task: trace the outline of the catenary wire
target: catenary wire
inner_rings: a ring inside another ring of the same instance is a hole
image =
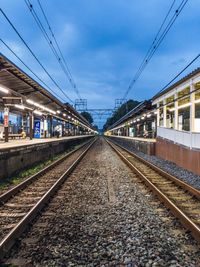
[[[156,34],[156,39],[157,41],[155,45],[155,38],[153,45],[151,43],[151,49],[149,49],[147,55],[146,53],[146,58],[143,59],[142,63],[139,68],[131,82],[129,86],[124,95],[124,98],[126,98],[128,94],[142,73],[154,54],[169,31],[172,26],[180,14],[184,7],[188,1],[189,0],[182,0],[181,4],[179,6],[176,10],[174,14],[161,34],[162,35],[158,38],[159,33],[160,35],[161,30],[159,30],[157,36]],[[165,22],[171,11],[174,4],[174,2],[173,2],[163,22]],[[164,23],[161,24],[162,28],[163,28]]]
[[[183,68],[178,74],[165,85],[157,94],[159,94],[163,91],[173,82],[188,68],[200,57],[200,54],[198,54],[195,58],[190,61],[188,65]]]
[[[50,25],[50,23],[40,1],[38,0],[37,1],[39,6],[46,22],[48,28],[53,39],[57,49],[60,55],[60,62],[62,62],[64,66],[65,70],[66,73],[67,71],[67,75],[70,83],[80,99],[82,98],[76,84],[69,68],[65,58],[63,55],[63,54],[53,31]],[[31,2],[29,0],[27,1]]]
[[[4,40],[0,38],[0,40],[9,51],[24,65],[38,80],[50,91],[61,101],[63,101],[63,99],[55,92],[37,75],[22,59],[17,55],[14,51]]]
[[[21,40],[32,55],[35,59],[45,72],[47,75],[55,85],[63,94],[70,102],[74,103],[70,98],[63,90],[49,73],[37,57],[29,46],[18,31],[14,25],[10,20],[3,10],[2,9],[1,7],[0,10],[0,11],[5,18],[16,33]]]

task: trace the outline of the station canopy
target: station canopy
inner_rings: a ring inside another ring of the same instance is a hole
[[[0,91],[0,106],[3,106],[3,102],[9,105],[9,103],[16,104],[11,106],[14,111],[17,106],[19,108],[18,102],[21,102],[22,105],[26,105],[28,107],[33,106],[36,104],[35,108],[40,109],[45,106],[46,112],[50,111],[51,115],[58,118],[62,120],[71,119],[78,121],[91,129],[91,126],[85,118],[79,113],[68,103],[63,103],[47,90],[36,81],[23,71],[7,58],[2,54],[0,52],[0,86],[2,90],[7,88],[9,92],[6,95]]]
[[[111,130],[116,127],[132,118],[140,114],[145,111],[150,110],[152,109],[151,100],[147,100],[143,101],[136,106],[136,107],[131,110],[117,121],[106,130]]]

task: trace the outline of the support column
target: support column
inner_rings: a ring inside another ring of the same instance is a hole
[[[157,126],[160,126],[160,114],[159,103],[157,103],[157,112],[156,110],[157,114],[156,113],[157,116]]]
[[[163,125],[166,129],[167,125],[167,111],[166,100],[164,100],[163,103]]]
[[[47,117],[45,117],[44,120],[44,138],[47,138],[47,132],[48,128]]]
[[[175,93],[175,100],[174,109],[175,107],[174,114],[174,129],[177,130],[178,130],[178,100],[176,100],[178,96],[178,95],[179,94]]]
[[[65,121],[62,121],[62,138],[64,135],[65,123]]]
[[[190,93],[191,91],[190,98],[191,105],[190,108],[190,132],[194,132],[195,130],[195,93],[192,91],[196,90],[194,89],[194,85],[191,80],[190,89]]]
[[[73,126],[74,136],[76,136],[76,127],[73,123]]]
[[[50,124],[50,130],[49,135],[50,133],[50,138],[54,137],[53,136],[52,132],[52,128],[53,124],[52,126],[53,122],[52,124],[53,120],[51,115],[49,118]]]
[[[33,112],[30,112],[29,114],[29,118],[30,132],[30,140],[34,139],[33,138],[34,132],[34,119]]]
[[[4,110],[4,130],[5,138],[5,142],[8,142],[9,136],[9,108],[5,107]]]

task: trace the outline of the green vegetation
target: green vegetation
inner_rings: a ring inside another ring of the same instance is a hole
[[[91,124],[93,123],[93,119],[90,113],[85,111],[80,113],[82,114],[81,115]]]
[[[2,190],[8,188],[8,187],[13,185],[14,186],[18,184],[24,180],[24,179],[29,177],[35,174],[41,170],[55,161],[59,159],[68,153],[72,150],[76,148],[78,146],[73,146],[70,148],[65,152],[52,157],[49,159],[32,167],[27,169],[20,172],[15,176],[13,176],[5,180],[1,181],[0,182],[0,190]]]
[[[114,113],[112,117],[108,118],[103,128],[104,132],[109,127],[116,122],[122,117],[126,114],[131,110],[137,106],[140,102],[139,102],[135,100],[128,100],[128,101],[120,106]]]

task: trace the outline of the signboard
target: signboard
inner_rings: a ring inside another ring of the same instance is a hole
[[[8,115],[4,115],[4,127],[8,127],[9,123]]]
[[[9,109],[8,108],[4,108],[4,127],[8,127],[9,125]]]
[[[40,138],[41,136],[40,129],[41,131],[41,126],[40,121],[34,121],[34,138]]]
[[[44,121],[44,131],[47,131],[48,130],[48,126],[46,118]]]

